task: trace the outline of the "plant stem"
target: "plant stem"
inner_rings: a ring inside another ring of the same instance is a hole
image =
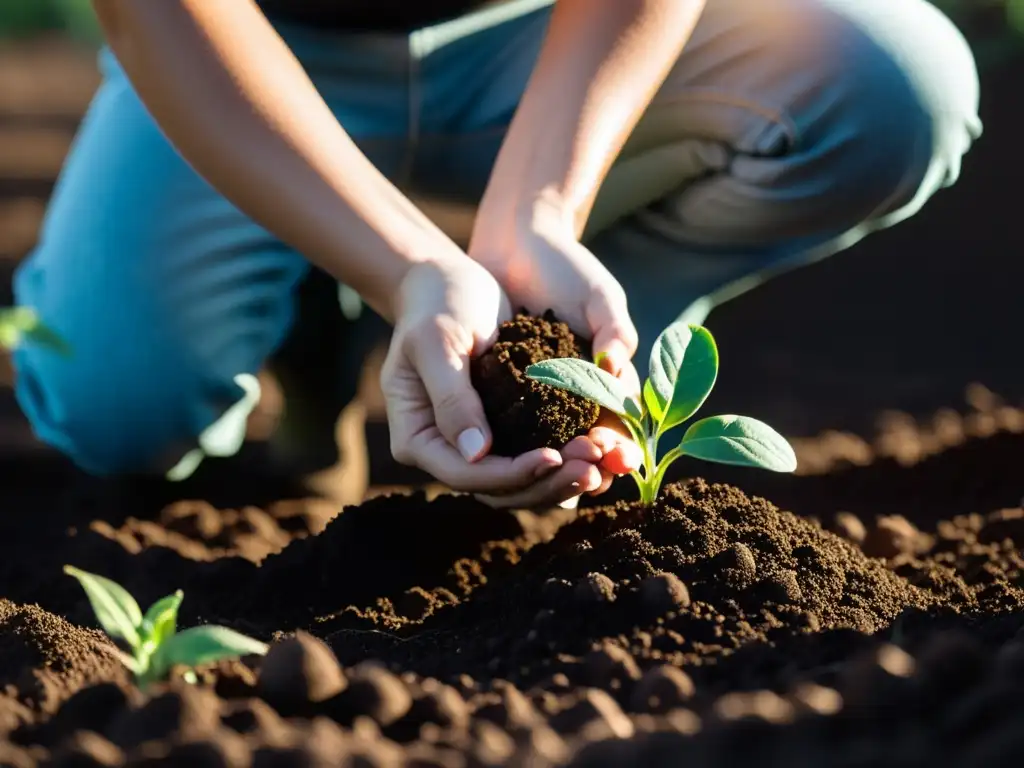
[[[646,430],[641,445],[643,453],[644,481],[640,488],[641,496],[641,502],[646,506],[651,506],[654,502],[658,489],[656,479],[657,435],[651,431]]]
[[[683,451],[677,447],[670,450],[662,459],[659,463],[655,471],[654,483],[655,495],[656,496],[662,484],[666,472],[668,468],[672,463],[683,455]]]

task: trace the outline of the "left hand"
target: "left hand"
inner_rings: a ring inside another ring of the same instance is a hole
[[[625,293],[618,282],[597,258],[578,240],[571,222],[547,203],[538,203],[527,220],[496,223],[492,217],[479,217],[468,251],[471,258],[485,267],[503,287],[514,309],[525,307],[530,313],[539,314],[550,309],[575,332],[592,340],[594,357],[603,353],[602,367],[622,380],[631,391],[639,395],[640,385],[631,359],[637,348],[637,333],[629,316]],[[642,453],[613,414],[605,414],[600,425],[584,438],[578,438],[563,449],[563,453],[578,451],[596,459],[601,483],[584,490],[595,495],[607,490],[615,476],[626,474],[640,468]]]

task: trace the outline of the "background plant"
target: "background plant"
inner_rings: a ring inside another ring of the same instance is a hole
[[[28,343],[39,345],[64,355],[70,354],[70,348],[60,336],[42,321],[34,310],[28,307],[0,307],[0,348],[12,351],[23,344]]]
[[[112,639],[123,641],[130,647],[131,655],[118,650],[118,657],[133,674],[139,687],[144,687],[166,677],[172,667],[181,665],[191,669],[199,665],[247,655],[264,655],[268,649],[267,645],[225,627],[208,625],[177,631],[177,616],[184,594],[180,590],[153,603],[145,613],[131,595],[115,581],[65,565],[64,572],[78,580],[86,593],[99,624]]]
[[[641,502],[649,506],[656,500],[667,468],[684,455],[719,463],[756,467],[779,472],[793,472],[797,464],[793,449],[785,439],[765,423],[747,416],[721,415],[700,419],[688,428],[679,443],[658,460],[659,442],[667,432],[689,420],[703,404],[716,382],[719,365],[717,346],[711,333],[704,327],[678,322],[665,329],[656,341],[651,353],[649,379],[644,383],[641,400],[635,399],[621,381],[587,360],[560,358],[533,364],[525,372],[529,378],[579,395],[618,415],[643,452],[643,467],[632,474],[639,488]]]

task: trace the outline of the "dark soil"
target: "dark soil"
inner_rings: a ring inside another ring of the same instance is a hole
[[[515,456],[541,447],[560,448],[575,437],[585,434],[598,421],[599,407],[576,395],[527,379],[524,372],[529,365],[553,358],[591,358],[590,344],[576,337],[565,323],[560,321],[549,311],[540,318],[521,314],[501,325],[497,342],[492,349],[473,361],[471,371],[474,386],[480,394],[493,435],[492,454],[500,456]]]
[[[762,476],[735,470],[729,484],[689,478],[668,487],[653,510],[625,500],[551,518],[495,511],[467,497],[413,493],[379,497],[329,520],[282,505],[271,513],[176,504],[152,522],[126,517],[50,534],[46,552],[3,544],[7,570],[20,561],[23,583],[4,582],[15,601],[0,602],[0,729],[7,734],[0,765],[113,765],[522,765],[637,765],[834,764],[821,756],[842,754],[846,765],[926,764],[993,766],[1018,753],[1024,712],[1017,691],[1024,678],[1024,517],[1014,464],[1024,439],[1005,412],[1002,428],[973,414],[963,419],[958,440],[939,445],[928,425],[879,441],[856,466],[837,460],[822,474],[770,479],[802,514],[786,511],[734,484]],[[272,642],[271,655],[203,670],[197,687],[175,679],[143,695],[132,686],[93,624],[79,585],[58,572],[63,560],[115,577],[146,601],[184,586],[183,625],[216,620]],[[799,454],[825,467],[836,440],[798,444]],[[898,443],[918,457],[904,466],[883,456]],[[869,515],[855,500],[872,499],[879,513]]]

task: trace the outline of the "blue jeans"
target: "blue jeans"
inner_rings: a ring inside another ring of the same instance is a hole
[[[924,0],[710,0],[694,36],[615,164],[597,199],[586,241],[624,285],[641,338],[640,367],[657,332],[683,312],[700,321],[710,308],[782,271],[834,254],[867,235],[915,214],[934,192],[956,181],[962,157],[979,134],[977,72],[967,43],[949,21]],[[93,474],[165,470],[241,395],[235,376],[257,371],[290,331],[295,288],[311,268],[304,258],[246,217],[195,174],[161,135],[110,52],[101,53],[103,81],[72,148],[51,202],[38,246],[15,275],[16,301],[36,308],[75,348],[70,360],[28,347],[15,353],[18,399],[38,435]],[[479,197],[542,42],[552,0],[516,0],[408,35],[358,35],[303,28],[280,28],[341,123],[378,167],[416,199],[454,201],[471,207]]]

